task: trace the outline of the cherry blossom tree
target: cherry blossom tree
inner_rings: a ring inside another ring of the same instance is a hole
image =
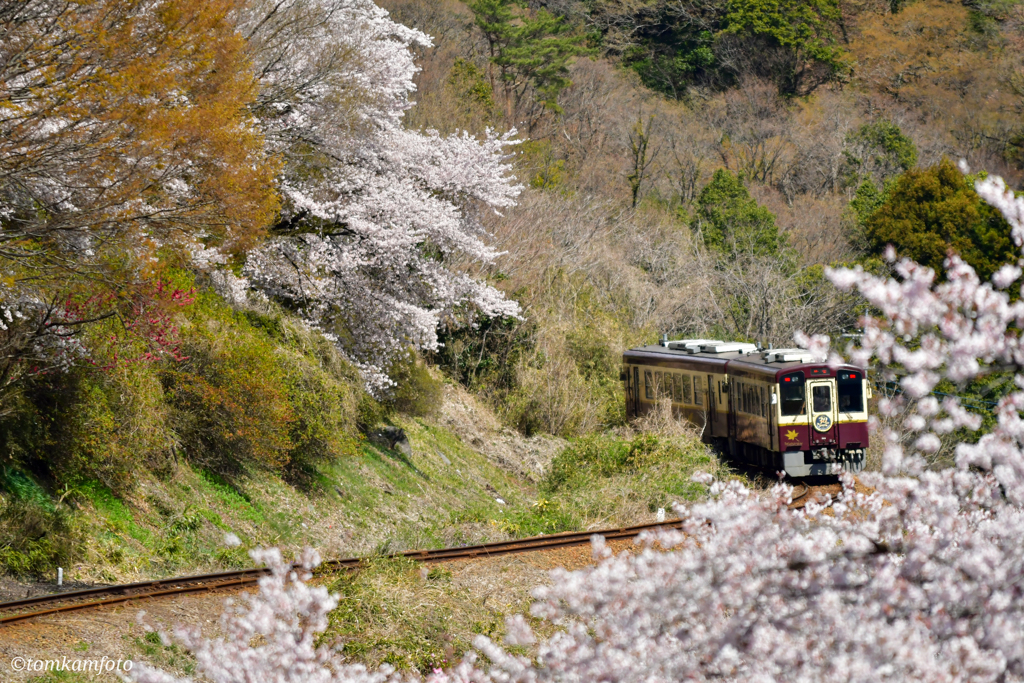
[[[520,190],[510,175],[507,150],[516,134],[488,132],[484,141],[460,133],[444,138],[434,131],[417,132],[403,129],[402,117],[411,104],[416,69],[410,47],[430,47],[430,37],[389,20],[387,13],[368,0],[286,0],[253,4],[239,20],[242,32],[248,35],[261,86],[257,113],[275,154],[284,160],[280,186],[286,208],[269,241],[248,255],[244,274],[255,287],[299,311],[309,322],[333,338],[362,369],[370,388],[379,391],[387,386],[387,365],[409,348],[436,349],[438,321],[462,305],[488,316],[518,315],[518,306],[496,289],[450,267],[455,258],[486,264],[497,258],[478,219],[480,212],[511,207]]]

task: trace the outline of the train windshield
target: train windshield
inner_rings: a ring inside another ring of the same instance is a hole
[[[860,412],[864,410],[864,402],[862,377],[859,373],[847,372],[840,372],[837,379],[838,391],[839,410],[843,412]]]
[[[797,372],[782,378],[780,382],[781,406],[781,414],[784,416],[793,416],[804,415],[806,410],[806,393],[803,372]]]
[[[831,411],[831,388],[827,385],[819,385],[813,387],[813,407],[815,413]]]

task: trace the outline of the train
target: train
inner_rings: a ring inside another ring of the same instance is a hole
[[[708,339],[663,339],[657,344],[634,348],[623,352],[621,379],[624,383],[627,415],[634,419],[652,410],[661,401],[670,401],[674,415],[691,423],[699,430],[702,440],[713,445],[731,461],[773,474],[784,472],[790,477],[811,477],[835,474],[836,465],[851,473],[863,470],[868,442],[868,403],[873,394],[864,369],[850,365],[833,366],[815,361],[807,350],[762,348],[756,344]]]

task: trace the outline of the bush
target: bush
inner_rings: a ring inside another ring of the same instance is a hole
[[[67,374],[43,377],[28,388],[19,401],[15,411],[0,423],[0,447],[8,463],[40,469],[52,477],[57,485],[76,485],[94,479],[120,493],[130,491],[142,466],[156,469],[165,463],[173,447],[174,439],[168,424],[168,410],[163,401],[163,390],[154,371],[144,364],[110,369],[81,368]]]
[[[414,353],[410,353],[406,358],[393,364],[389,370],[389,377],[396,383],[389,401],[397,412],[416,417],[425,417],[436,413],[442,401],[442,382],[432,376],[428,368]]]
[[[669,508],[673,502],[697,499],[706,489],[690,479],[697,470],[718,474],[721,468],[707,447],[692,435],[669,436],[651,433],[638,433],[629,438],[607,435],[586,437],[568,446],[555,456],[540,488],[566,514],[590,524],[628,524],[647,519],[646,515],[660,507]]]
[[[629,441],[605,437],[591,437],[583,439],[560,452],[553,460],[543,485],[546,490],[556,491],[564,487],[571,479],[585,474],[606,478],[618,474],[633,473],[655,460],[677,456],[678,452],[672,445],[662,443],[654,435],[640,434]]]
[[[367,404],[358,374],[328,342],[315,333],[288,322],[280,313],[269,311],[235,311],[217,295],[209,290],[197,293],[195,306],[189,312],[191,325],[182,332],[185,361],[160,371],[173,412],[174,424],[190,460],[200,466],[235,472],[248,465],[295,472],[309,469],[314,462],[355,452],[353,436],[366,414]]]
[[[448,375],[467,388],[480,389],[490,394],[503,396],[518,387],[517,364],[534,349],[536,342],[536,323],[510,318],[482,318],[473,325],[467,325],[439,331],[440,348],[426,357]],[[512,293],[511,298],[516,299],[521,293]]]
[[[0,498],[0,564],[7,572],[19,576],[52,578],[58,566],[69,567],[83,556],[85,537],[78,519],[63,501],[54,504],[44,490],[33,480],[20,471],[5,467],[0,469],[0,488],[6,495]]]

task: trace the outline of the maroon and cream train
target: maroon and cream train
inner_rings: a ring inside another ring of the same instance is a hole
[[[838,463],[846,470],[856,472],[862,470],[868,441],[867,400],[872,396],[863,370],[847,364],[834,369],[825,364],[812,362],[809,352],[797,349],[759,349],[753,344],[703,340],[663,341],[659,344],[631,349],[623,354],[622,379],[626,386],[627,414],[633,418],[651,410],[659,400],[671,400],[674,413],[696,425],[705,441],[716,444],[734,460],[774,472],[782,470],[792,477],[832,474],[832,463]]]

